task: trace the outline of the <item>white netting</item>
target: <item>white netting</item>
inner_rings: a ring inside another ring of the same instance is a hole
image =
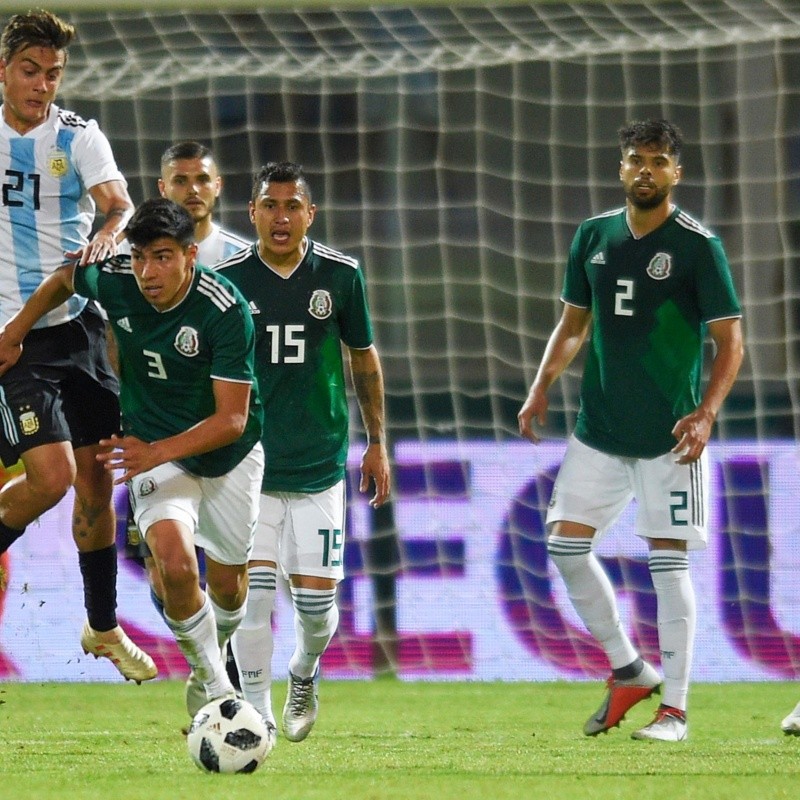
[[[214,146],[227,179],[220,215],[230,225],[249,231],[245,212],[252,170],[267,158],[291,158],[306,165],[323,207],[317,234],[362,256],[370,279],[372,300],[387,372],[396,435],[514,436],[514,414],[555,317],[563,257],[578,220],[619,200],[615,130],[627,117],[667,115],[683,128],[688,140],[681,204],[724,237],[747,310],[750,357],[722,425],[737,433],[792,433],[794,384],[785,377],[796,373],[797,178],[800,162],[797,82],[800,12],[795,2],[697,2],[532,4],[478,7],[226,12],[126,12],[73,14],[80,36],[72,50],[63,100],[99,120],[112,140],[136,200],[153,193],[159,154],[171,141],[196,137]],[[553,406],[556,429],[571,420],[576,404],[575,381],[567,377]]]
[[[453,7],[231,12],[151,11],[71,14],[79,32],[64,85],[63,104],[101,121],[137,201],[154,194],[160,153],[175,140],[197,138],[213,146],[226,181],[220,211],[221,221],[246,233],[251,174],[265,160],[289,158],[304,163],[322,210],[313,230],[322,239],[363,258],[386,378],[392,438],[406,443],[396,453],[402,579],[391,612],[401,631],[428,631],[401,640],[402,662],[408,669],[470,675],[468,664],[485,663],[487,676],[526,675],[532,650],[569,639],[550,602],[540,522],[558,452],[517,449],[515,416],[561,307],[558,298],[569,241],[580,219],[622,202],[615,131],[631,117],[666,116],[683,128],[687,141],[679,203],[723,237],[744,304],[749,357],[718,427],[725,447],[740,436],[765,441],[795,435],[800,307],[800,6],[791,0],[554,3]],[[735,657],[714,638],[768,630],[784,650],[782,675],[794,669],[794,639],[781,633],[796,606],[784,571],[783,617],[770,628],[769,594],[766,517],[785,519],[797,494],[788,453],[774,463],[767,444],[763,455],[720,450],[714,540],[702,581],[718,587],[722,604],[749,603],[738,620],[713,621],[714,605],[708,607],[706,651]],[[342,663],[359,673],[372,657],[369,590],[357,579],[343,587]],[[632,544],[613,569],[636,599],[631,613],[652,650],[652,594],[640,593],[642,555]],[[552,390],[550,431],[557,441],[575,418],[578,368]],[[351,548],[348,573],[391,571],[392,543]],[[356,503],[351,518],[355,539],[371,527],[364,508]],[[567,671],[593,660],[578,640]],[[504,626],[518,630],[509,649],[492,634]],[[742,570],[750,554],[754,541],[752,582]],[[544,666],[538,677],[562,675]],[[570,614],[560,596],[557,613]],[[489,449],[469,449],[477,438]],[[752,642],[733,647],[741,655]]]

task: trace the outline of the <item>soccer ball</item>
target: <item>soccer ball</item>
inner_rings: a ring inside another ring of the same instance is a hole
[[[257,710],[245,700],[229,697],[211,701],[200,709],[193,719],[187,735],[188,750],[196,765],[204,771],[227,773],[249,773],[255,771],[270,753],[272,746],[265,724]]]

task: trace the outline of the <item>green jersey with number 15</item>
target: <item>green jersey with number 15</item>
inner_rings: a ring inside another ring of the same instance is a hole
[[[663,224],[645,236],[636,239],[628,225],[625,207],[584,221],[576,233],[570,251],[562,295],[562,302],[591,310],[593,323],[581,388],[581,405],[575,429],[576,438],[599,450],[620,456],[651,458],[668,452],[676,443],[670,432],[677,420],[694,410],[700,402],[704,338],[708,322],[742,316],[724,249],[719,239],[677,207]]]
[[[238,287],[248,302],[256,325],[256,368],[265,414],[263,441],[266,457],[263,490],[314,493],[328,488],[344,476],[348,446],[348,410],[341,343],[358,350],[370,347],[373,337],[363,274],[356,259],[309,239],[305,256],[290,275],[283,277],[260,258],[257,243],[214,267]]]

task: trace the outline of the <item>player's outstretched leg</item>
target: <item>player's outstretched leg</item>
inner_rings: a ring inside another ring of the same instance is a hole
[[[613,727],[618,726],[630,709],[639,702],[648,698],[659,690],[661,679],[657,671],[648,663],[639,658],[625,668],[614,670],[607,681],[607,693],[600,707],[587,721],[584,726],[584,733],[588,736],[594,736],[606,731]]]
[[[781,724],[782,731],[787,735],[800,736],[800,703],[798,703],[791,713],[784,718]]]
[[[676,742],[687,740],[688,731],[685,711],[661,703],[657,710],[654,720],[646,726],[632,733],[631,738],[639,740],[664,741]]]
[[[126,680],[133,680],[138,684],[156,677],[157,669],[151,657],[137,646],[119,625],[107,632],[100,633],[91,628],[88,621],[84,625],[81,636],[81,646],[86,655],[92,654],[97,658],[104,657],[110,660]]]

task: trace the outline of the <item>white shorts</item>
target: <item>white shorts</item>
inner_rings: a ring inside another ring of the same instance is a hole
[[[229,472],[219,477],[203,477],[192,475],[173,462],[166,463],[133,478],[128,484],[134,519],[143,537],[154,523],[171,518],[183,523],[193,532],[196,546],[201,547],[216,562],[226,565],[241,565],[249,561],[258,513],[258,501],[264,466],[263,446],[258,442],[244,459]]]
[[[592,527],[601,533],[614,523],[631,500],[637,500],[636,533],[645,538],[666,538],[686,541],[688,549],[703,549],[707,543],[707,523],[709,511],[709,490],[708,457],[705,450],[699,460],[687,465],[676,464],[676,454],[670,453],[651,459],[626,458],[603,453],[584,444],[573,435],[569,439],[566,452],[555,483],[547,514],[547,526],[558,521],[571,521]]]
[[[345,484],[343,479],[327,489],[317,493],[271,492],[262,494],[260,515],[258,520],[251,559],[259,561],[271,561],[279,565],[285,577],[299,575],[329,578],[339,581],[344,578],[344,561]]]

